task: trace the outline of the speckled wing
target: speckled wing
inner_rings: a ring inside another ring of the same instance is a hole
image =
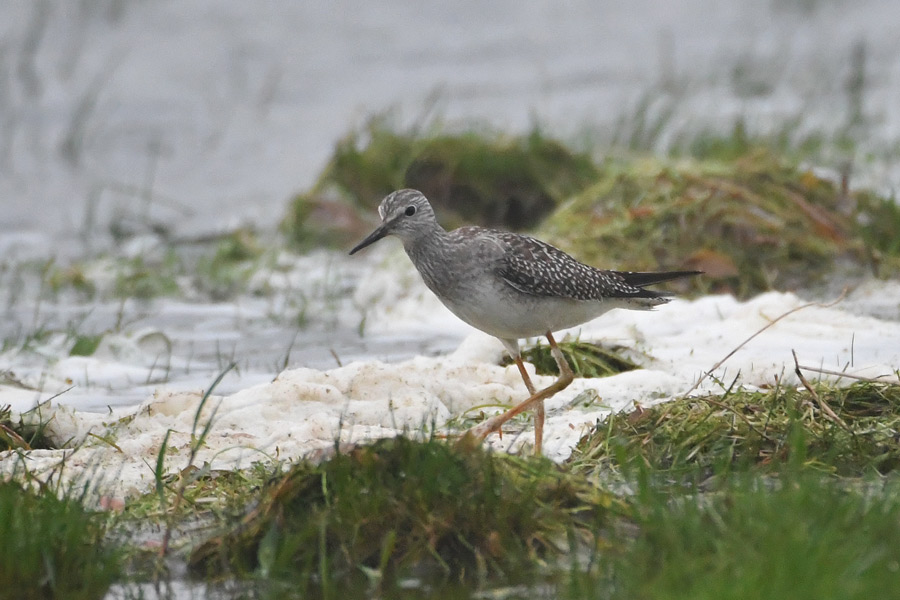
[[[627,273],[601,270],[582,263],[560,250],[532,237],[499,231],[495,233],[498,241],[506,247],[497,272],[507,283],[521,292],[539,296],[562,297],[583,300],[600,300],[612,298],[656,298],[663,295],[628,283],[624,277]]]

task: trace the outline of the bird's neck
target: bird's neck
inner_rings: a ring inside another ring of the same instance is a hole
[[[415,236],[404,238],[403,241],[404,248],[414,263],[417,262],[417,257],[428,255],[433,252],[438,252],[447,247],[449,242],[448,237],[448,232],[439,224],[435,221],[427,228],[423,228],[417,231]]]
[[[433,229],[428,232],[403,241],[405,251],[422,276],[429,288],[434,289],[434,284],[442,275],[452,270],[455,250],[451,237],[439,224],[435,223]]]

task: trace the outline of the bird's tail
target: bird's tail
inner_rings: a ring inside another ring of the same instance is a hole
[[[616,271],[614,272],[622,277],[627,284],[641,288],[663,282],[686,277],[694,276],[704,273],[701,271],[679,271],[657,272],[638,272]]]

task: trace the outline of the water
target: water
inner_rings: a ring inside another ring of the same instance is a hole
[[[835,131],[853,118],[848,82],[856,55],[863,52],[864,92],[859,101],[873,144],[896,145],[900,134],[900,42],[893,25],[900,20],[900,6],[890,0],[753,2],[710,0],[641,0],[629,3],[512,1],[425,6],[402,0],[389,3],[275,2],[260,6],[237,1],[157,2],[115,0],[81,3],[11,1],[0,6],[0,64],[5,81],[0,94],[0,195],[3,199],[0,247],[25,246],[48,255],[110,247],[109,227],[142,230],[150,222],[184,236],[249,222],[264,228],[275,225],[289,196],[310,186],[338,138],[372,114],[396,107],[401,122],[414,121],[436,101],[433,111],[450,121],[482,122],[500,130],[524,130],[536,121],[561,137],[576,136],[586,125],[607,134],[651,92],[658,111],[670,105],[676,110],[658,143],[665,146],[680,130],[729,125],[741,114],[754,132],[778,127],[799,115],[802,130]],[[878,164],[869,174],[882,184],[897,187],[897,169]]]
[[[363,358],[399,359],[449,351],[465,336],[465,328],[433,319],[424,327],[416,324],[439,309],[419,304],[395,312],[393,329],[367,330],[364,309],[353,299],[360,281],[386,254],[344,260],[335,256],[329,273],[301,261],[288,269],[300,281],[267,297],[249,296],[233,300],[86,301],[68,293],[49,300],[40,283],[40,265],[133,252],[145,239],[196,239],[247,224],[271,237],[290,197],[311,185],[339,138],[377,112],[392,110],[401,126],[437,115],[451,123],[480,123],[486,128],[516,132],[535,125],[576,144],[620,140],[660,151],[679,143],[679,136],[710,127],[726,130],[741,116],[751,132],[782,131],[789,122],[792,136],[850,131],[859,143],[856,151],[825,150],[822,165],[834,168],[856,159],[854,182],[893,192],[900,184],[897,154],[900,143],[900,5],[892,0],[639,0],[623,3],[592,0],[426,4],[408,0],[378,3],[211,0],[141,2],[137,0],[11,0],[0,4],[0,337],[8,343],[0,354],[0,403],[32,401],[62,391],[57,400],[90,412],[140,403],[158,388],[203,389],[233,361],[237,364],[216,391],[227,394],[273,378],[284,366],[325,368]],[[76,334],[106,334],[98,355],[69,357]],[[209,588],[177,580],[163,597],[207,597]],[[667,114],[654,134],[640,133],[641,114],[652,120]],[[109,597],[153,596],[153,591],[118,588]],[[896,321],[898,306],[884,308]]]
[[[275,2],[263,6],[237,1],[176,2],[25,0],[0,4],[0,258],[3,292],[1,337],[8,342],[0,366],[31,386],[55,393],[76,385],[61,398],[90,411],[139,401],[163,382],[202,387],[232,360],[240,367],[222,383],[224,392],[273,377],[284,366],[326,367],[364,357],[398,358],[450,350],[464,335],[458,330],[415,330],[415,313],[398,326],[398,335],[360,336],[363,314],[351,297],[371,258],[336,263],[339,275],[297,275],[304,284],[337,280],[341,284],[307,299],[289,288],[269,299],[248,297],[222,303],[205,300],[136,302],[41,299],[40,265],[113,254],[139,254],[145,239],[196,240],[246,223],[270,239],[290,197],[311,185],[340,137],[379,111],[392,110],[401,126],[437,115],[450,123],[480,123],[491,129],[522,132],[535,124],[575,144],[615,138],[660,150],[679,142],[679,135],[709,127],[728,129],[741,116],[753,132],[778,131],[793,119],[792,135],[853,130],[862,142],[857,152],[825,152],[825,167],[871,153],[858,164],[854,181],[893,191],[900,181],[895,155],[900,141],[900,45],[893,25],[900,20],[900,6],[891,0],[754,2],[710,0],[641,0],[629,3],[508,1],[427,6],[400,0],[391,3]],[[114,333],[133,353],[108,347],[100,365],[68,358],[73,341],[66,333]],[[671,111],[653,135],[640,132],[641,118],[654,119]],[[30,353],[16,351],[36,330],[59,334],[33,343]],[[861,88],[851,83],[862,72]]]

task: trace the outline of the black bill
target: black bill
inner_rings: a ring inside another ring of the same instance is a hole
[[[353,248],[349,253],[351,255],[364,248],[376,242],[384,237],[388,234],[388,227],[389,223],[384,223],[377,228]]]

